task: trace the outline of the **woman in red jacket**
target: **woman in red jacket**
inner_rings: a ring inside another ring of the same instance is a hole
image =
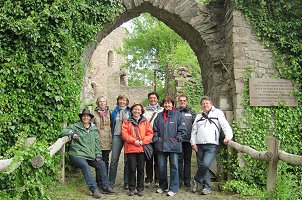
[[[143,145],[148,144],[151,142],[153,135],[153,131],[149,121],[143,116],[144,112],[144,107],[140,104],[135,104],[130,108],[130,112],[132,113],[131,117],[124,121],[122,127],[122,137],[125,142],[124,146],[124,150],[127,157],[128,164],[129,180],[129,191],[128,195],[132,197],[135,193],[136,188],[138,192],[138,196],[143,196],[144,186],[144,173],[145,157],[144,152]],[[137,171],[137,185],[136,182],[136,169]]]

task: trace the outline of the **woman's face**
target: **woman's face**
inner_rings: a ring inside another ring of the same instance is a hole
[[[137,119],[140,118],[140,117],[142,113],[142,109],[140,105],[138,105],[134,107],[132,111],[133,117]]]
[[[81,118],[82,122],[85,124],[90,123],[91,117],[91,116],[87,114],[83,114]]]
[[[104,108],[106,107],[107,103],[105,99],[100,99],[98,105],[99,103],[99,108],[105,109]]]
[[[165,101],[164,104],[164,109],[167,110],[172,110],[173,106],[172,102]]]
[[[127,99],[125,98],[120,98],[122,99],[118,99],[118,106],[121,107],[125,107],[127,104]]]
[[[149,96],[149,104],[152,105],[156,105],[158,102],[157,96],[154,94],[153,94]]]

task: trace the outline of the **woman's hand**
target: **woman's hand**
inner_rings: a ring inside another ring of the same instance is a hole
[[[137,146],[141,146],[142,144],[142,142],[138,140],[137,140],[133,143]]]

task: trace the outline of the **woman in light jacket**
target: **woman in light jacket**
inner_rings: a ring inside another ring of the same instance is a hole
[[[110,119],[111,111],[110,113],[109,108],[107,105],[107,98],[103,96],[99,96],[96,101],[97,106],[94,111],[94,117],[93,121],[96,125],[98,129],[100,137],[100,143],[102,154],[102,160],[105,162],[106,166],[107,172],[108,174],[109,166],[109,156],[112,146],[112,137],[110,123]]]
[[[151,142],[153,135],[153,131],[149,121],[143,116],[144,112],[144,107],[140,104],[134,104],[130,109],[132,116],[123,122],[122,129],[122,135],[124,142],[125,140],[125,145],[124,150],[127,157],[129,178],[129,191],[128,195],[133,197],[136,188],[138,192],[138,196],[143,196],[144,186],[144,172],[145,158],[143,145],[148,144]],[[136,176],[136,170],[137,172],[137,179]]]

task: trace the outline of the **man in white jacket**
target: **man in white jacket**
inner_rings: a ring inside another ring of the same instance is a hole
[[[193,125],[191,135],[191,140],[190,140],[192,148],[196,153],[198,169],[193,179],[192,192],[197,192],[199,185],[204,185],[203,189],[200,193],[205,195],[211,193],[211,187],[210,178],[208,175],[210,166],[212,162],[216,156],[217,150],[217,146],[219,145],[219,141],[220,131],[223,130],[225,137],[223,141],[225,143],[232,139],[233,133],[231,128],[223,113],[220,109],[215,108],[212,104],[210,97],[204,96],[201,101],[202,112],[196,116]]]

